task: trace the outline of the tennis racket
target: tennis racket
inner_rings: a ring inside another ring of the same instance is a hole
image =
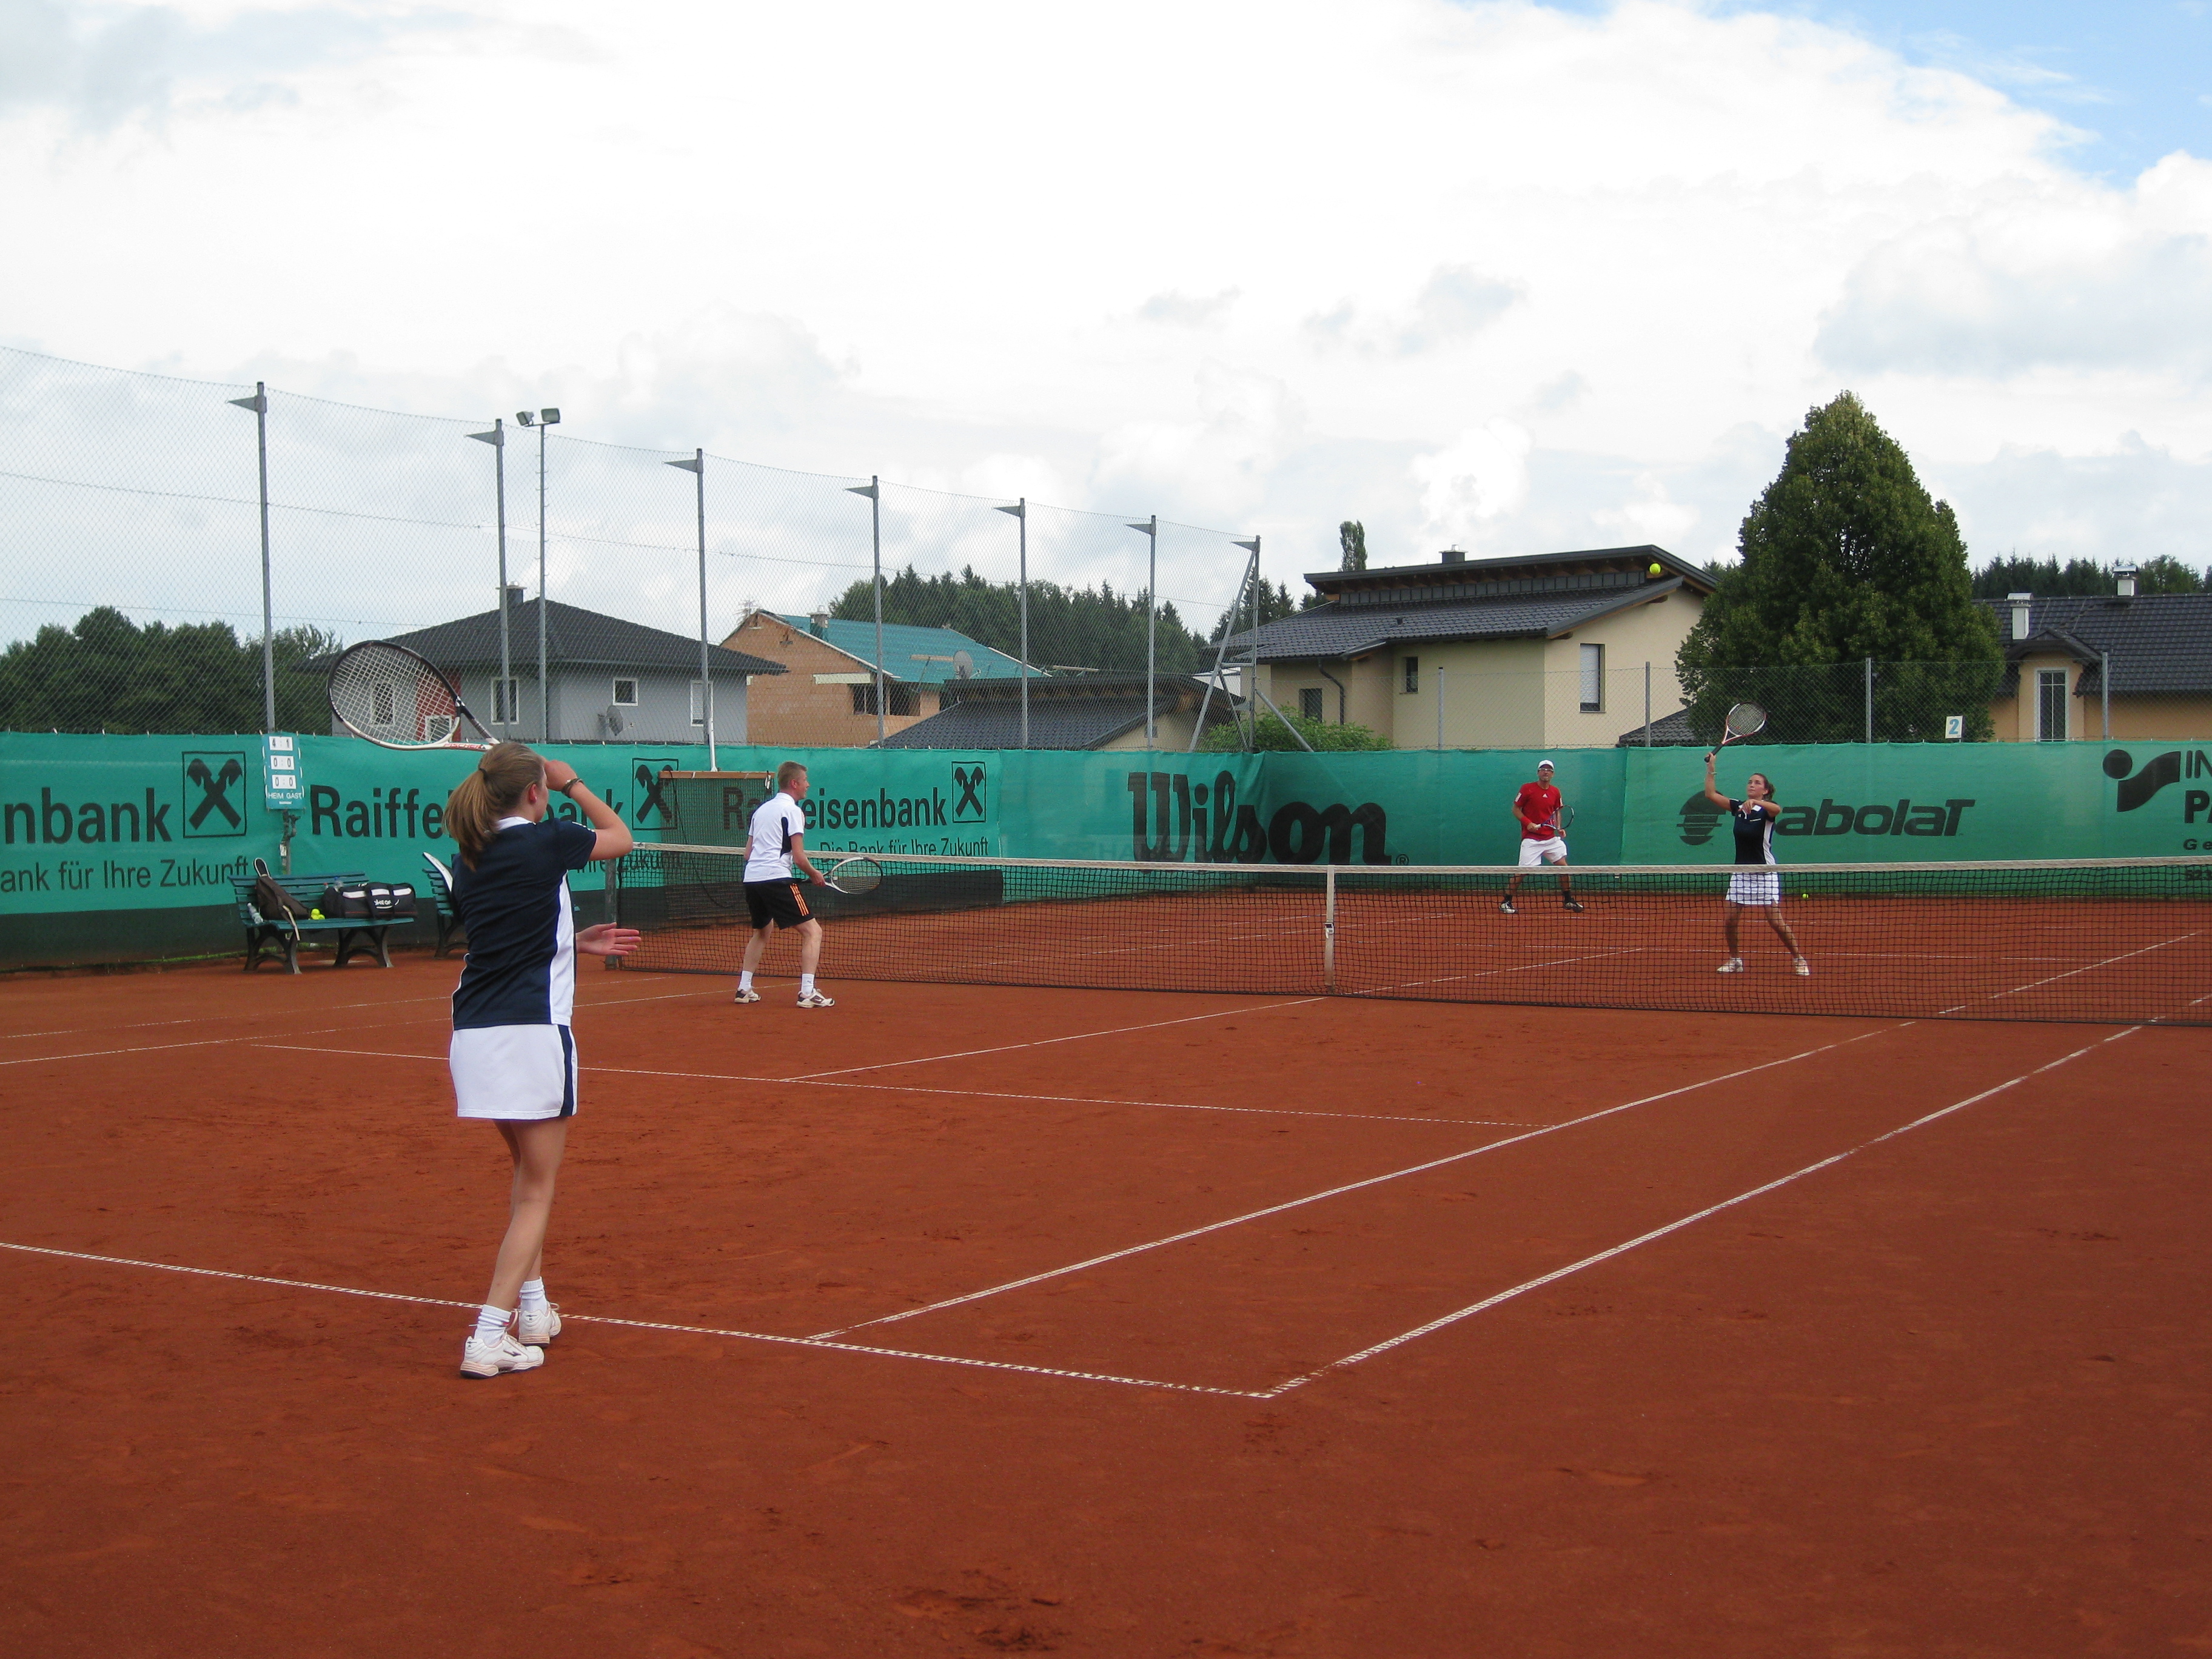
[[[1726,714],[1722,746],[1731,741],[1753,736],[1763,729],[1767,720],[1767,712],[1757,703],[1743,702],[1732,706]]]
[[[452,683],[430,662],[410,649],[385,641],[363,641],[345,650],[332,666],[325,690],[332,714],[353,734],[383,747],[404,750],[455,747],[484,750],[495,740],[462,702]],[[463,742],[459,735],[463,720],[484,741],[476,744]]]
[[[833,865],[825,874],[825,884],[842,893],[856,896],[872,891],[880,884],[883,874],[881,866],[871,857],[856,856],[842,860]]]
[[[1574,809],[1570,805],[1564,805],[1548,823],[1540,824],[1539,828],[1549,830],[1553,836],[1563,836],[1565,831],[1571,828],[1574,821]]]

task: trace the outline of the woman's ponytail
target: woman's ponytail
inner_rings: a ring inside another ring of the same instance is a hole
[[[463,863],[473,869],[483,848],[496,832],[498,818],[510,814],[531,785],[544,781],[544,761],[526,744],[512,741],[498,743],[484,754],[477,768],[451,793],[446,810],[445,826],[459,845]]]

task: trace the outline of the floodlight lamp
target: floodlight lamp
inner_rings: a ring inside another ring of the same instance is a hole
[[[517,411],[516,418],[520,425],[528,428],[535,424],[535,417],[529,410]]]
[[[539,412],[539,417],[542,422],[546,425],[559,423],[562,418],[561,410],[557,407],[543,409]]]

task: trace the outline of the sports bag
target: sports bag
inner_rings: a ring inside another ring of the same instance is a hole
[[[343,886],[333,884],[325,886],[317,907],[326,919],[344,920],[384,921],[410,918],[416,915],[416,890],[411,884],[365,882]]]
[[[256,858],[254,863],[256,875],[250,902],[265,923],[290,925],[296,938],[298,921],[310,916],[309,908],[284,890],[268,871],[264,859]]]

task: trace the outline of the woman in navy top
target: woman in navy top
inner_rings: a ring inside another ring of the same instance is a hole
[[[1780,917],[1781,890],[1772,846],[1774,822],[1779,811],[1771,780],[1761,772],[1750,773],[1742,801],[1726,797],[1716,787],[1715,754],[1707,754],[1705,793],[1710,801],[1732,816],[1737,869],[1731,876],[1726,896],[1724,929],[1729,956],[1717,971],[1726,975],[1746,971],[1739,939],[1739,917],[1743,908],[1758,908],[1791,954],[1793,972],[1799,976],[1809,975],[1810,969],[1789,927]]]
[[[445,822],[460,848],[451,884],[453,905],[469,938],[465,967],[453,997],[453,1031],[449,1057],[459,1116],[493,1120],[509,1151],[514,1169],[509,1220],[487,1297],[465,1346],[462,1375],[478,1378],[535,1368],[561,1324],[542,1285],[542,1249],[569,1120],[575,1111],[577,1066],[571,1026],[576,953],[621,957],[639,942],[637,932],[603,924],[576,932],[566,877],[593,860],[619,858],[632,848],[630,831],[567,764],[511,742],[495,744],[449,799]],[[547,817],[550,791],[568,794],[590,825]]]

